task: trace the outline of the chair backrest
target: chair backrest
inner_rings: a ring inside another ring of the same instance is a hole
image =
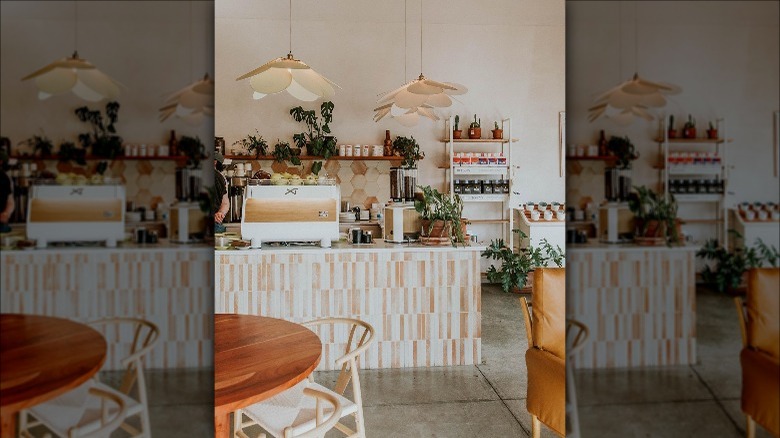
[[[284,429],[284,438],[312,438],[323,437],[325,433],[334,428],[336,424],[342,416],[342,411],[343,407],[337,398],[331,394],[310,388],[304,388],[303,395],[316,398],[316,426],[311,430],[301,433],[297,427],[288,427]],[[332,408],[332,412],[327,419],[323,418],[324,409],[322,405],[323,402],[330,404]]]
[[[566,289],[565,278],[565,268],[537,268],[534,272],[534,282],[532,292],[532,301],[533,309],[531,313],[532,341],[533,346],[549,352],[560,358],[566,358],[566,319],[565,315],[566,309],[565,293]]]
[[[71,428],[68,432],[69,438],[103,438],[111,435],[111,433],[119,428],[125,419],[127,407],[121,397],[117,394],[93,387],[88,390],[90,395],[101,398],[101,415],[98,427],[91,421],[88,426],[76,427]]]
[[[744,328],[745,332],[745,341],[750,347],[768,354],[775,358],[780,358],[780,268],[756,268],[748,271],[748,284],[746,302],[746,308],[747,316]]]
[[[103,332],[108,343],[117,342],[122,342],[123,335],[132,337],[128,354],[119,360],[125,370],[119,390],[123,393],[132,397],[131,392],[137,386],[138,393],[137,400],[143,404],[147,403],[146,396],[145,379],[142,371],[144,358],[156,345],[159,340],[159,328],[154,324],[146,320],[135,318],[114,317],[93,321],[88,324]]]

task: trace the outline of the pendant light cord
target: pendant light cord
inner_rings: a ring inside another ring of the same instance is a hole
[[[635,63],[635,68],[634,70],[635,74],[638,74],[638,27],[637,2],[634,2],[634,31],[635,29],[634,35],[635,57],[634,59]]]
[[[618,13],[619,17],[618,16],[619,38],[619,53],[618,60],[619,74],[618,83],[620,83],[624,80],[622,72],[622,49],[623,45],[622,32],[622,1],[619,1],[618,4],[619,9]]]
[[[194,62],[193,61],[193,34],[192,27],[193,15],[193,11],[192,0],[189,3],[189,16],[188,29],[190,49],[189,53],[190,69],[189,76],[190,74],[190,83],[194,82],[193,81]]]
[[[407,6],[408,0],[404,0],[404,74],[403,83],[405,83],[408,76],[407,67]]]
[[[292,43],[292,0],[289,0],[289,52],[291,55]]]
[[[74,1],[74,53],[74,57],[76,57],[78,52],[78,1]]]
[[[424,1],[420,0],[420,76],[422,76],[423,66],[423,2]]]

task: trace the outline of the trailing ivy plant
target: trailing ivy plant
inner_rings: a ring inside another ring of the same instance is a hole
[[[403,158],[402,167],[409,168],[413,168],[416,166],[416,162],[424,157],[424,152],[420,151],[420,146],[414,138],[413,136],[409,137],[397,136],[393,143],[393,150],[399,153]]]
[[[697,257],[710,262],[714,262],[712,266],[706,265],[701,273],[702,280],[706,283],[713,285],[716,290],[720,292],[737,289],[743,284],[743,274],[749,269],[767,266],[777,267],[780,260],[780,255],[777,248],[766,244],[763,240],[757,239],[754,246],[749,248],[741,247],[727,250],[715,239],[710,239],[705,244],[696,254]],[[736,231],[730,230],[731,234],[741,237]]]
[[[200,161],[206,157],[205,152],[205,147],[198,137],[182,136],[178,142],[178,148],[180,152],[187,157],[186,165],[193,169],[198,168],[200,164]]]
[[[499,269],[491,265],[487,272],[487,281],[500,284],[504,292],[509,292],[514,288],[522,288],[526,285],[528,274],[538,267],[544,267],[554,263],[557,267],[563,267],[564,253],[558,244],[554,247],[545,239],[540,240],[539,246],[530,246],[517,253],[507,246],[504,240],[500,238],[491,242],[481,256],[493,260],[502,261]],[[512,229],[513,232],[519,234],[520,238],[524,239],[528,237],[521,229]]]
[[[267,155],[267,150],[268,144],[266,140],[260,135],[258,130],[256,130],[257,135],[250,134],[243,138],[233,143],[234,145],[239,144],[248,150],[251,155],[254,151],[255,158],[257,158],[261,155]]]
[[[293,140],[296,146],[301,149],[306,148],[308,155],[322,157],[326,160],[337,154],[337,139],[331,135],[331,130],[329,125],[333,119],[334,104],[330,101],[324,101],[320,107],[320,118],[317,117],[315,110],[305,110],[300,106],[291,109],[290,113],[294,120],[298,122],[303,122],[307,128],[307,132],[303,132],[293,135]]]
[[[294,165],[301,165],[300,155],[301,151],[299,148],[291,148],[290,144],[285,141],[278,140],[274,147],[272,154],[275,162],[281,162],[288,161]]]
[[[77,135],[79,142],[83,148],[91,151],[94,156],[101,158],[112,159],[123,154],[122,138],[116,134],[115,124],[118,119],[118,113],[120,106],[118,102],[112,101],[106,104],[105,111],[107,124],[100,110],[91,110],[85,106],[78,108],[74,111],[80,121],[90,123],[93,131]]]

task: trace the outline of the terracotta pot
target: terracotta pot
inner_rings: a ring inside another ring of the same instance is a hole
[[[453,130],[453,138],[456,139],[461,139],[462,137],[462,130]]]
[[[677,131],[674,129],[669,129],[668,132],[668,138],[671,139],[677,138]]]
[[[446,225],[445,222],[441,220],[435,220],[431,228],[431,221],[427,220],[422,220],[422,226],[421,235],[425,237],[452,237],[450,233],[450,225],[448,220]],[[461,231],[463,236],[467,235],[466,234],[466,224],[464,220],[461,220]]]
[[[641,233],[642,228],[644,227],[645,221],[640,219],[635,219],[636,229],[635,234],[640,237],[664,237],[666,233],[666,223],[656,220],[651,220],[647,222],[647,227],[644,233]]]
[[[470,139],[477,139],[481,138],[481,128],[469,128],[468,133],[469,140]]]
[[[493,139],[502,139],[503,131],[502,129],[495,129],[491,131],[493,136]]]
[[[689,139],[696,138],[696,128],[684,128],[683,131],[683,138]]]
[[[718,137],[718,130],[716,129],[709,129],[705,132],[707,132],[707,138],[710,139],[717,139]]]

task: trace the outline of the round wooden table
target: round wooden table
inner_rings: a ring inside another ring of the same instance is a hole
[[[214,321],[214,336],[215,438],[228,437],[230,433],[230,413],[236,410],[269,398],[291,387],[305,379],[319,364],[322,347],[320,340],[312,331],[302,325],[278,319],[251,315],[216,314]]]
[[[15,437],[16,416],[19,411],[44,402],[62,394],[82,384],[100,370],[106,358],[107,344],[102,335],[88,326],[66,319],[34,315],[12,314],[0,314],[0,398],[0,408],[2,412],[2,437]]]

